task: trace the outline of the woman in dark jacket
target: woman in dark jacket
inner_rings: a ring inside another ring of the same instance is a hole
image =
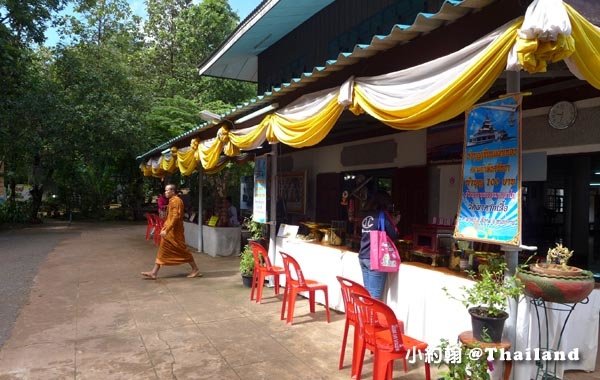
[[[390,218],[386,211],[389,203],[389,197],[386,193],[378,192],[367,202],[367,213],[362,222],[362,231],[359,255],[359,260],[363,277],[363,282],[365,287],[369,292],[373,298],[383,300],[383,292],[387,276],[386,272],[375,271],[370,269],[370,231],[377,230],[379,214],[384,212],[385,230],[389,237],[394,240],[397,239],[398,235],[394,222]]]

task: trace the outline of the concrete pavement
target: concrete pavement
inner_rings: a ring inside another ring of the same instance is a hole
[[[74,224],[41,265],[32,286],[28,302],[23,306],[9,338],[0,351],[0,379],[333,379],[350,379],[349,357],[343,370],[337,368],[344,322],[344,314],[332,312],[332,323],[326,323],[323,307],[318,305],[315,314],[309,314],[307,300],[298,300],[293,327],[279,320],[281,296],[273,297],[272,289],[266,289],[262,305],[249,301],[249,289],[242,287],[238,269],[239,257],[213,258],[203,254],[194,254],[205,277],[191,279],[185,278],[190,267],[179,266],[162,268],[159,281],[142,280],[138,272],[151,269],[156,250],[152,243],[144,239],[145,225],[119,224]],[[408,375],[398,369],[394,378],[411,379],[424,379],[423,368],[412,366]],[[371,378],[371,359],[367,358],[363,372],[364,378]]]
[[[35,226],[27,228],[0,231],[0,348],[7,338],[22,306],[28,300],[29,290],[40,265],[57,244],[67,237],[74,237],[78,232],[74,229],[68,228],[66,224],[49,223],[42,226]]]

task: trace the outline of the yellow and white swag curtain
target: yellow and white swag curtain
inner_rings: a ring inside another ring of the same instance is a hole
[[[299,148],[318,144],[330,132],[345,108],[356,114],[365,113],[396,129],[413,130],[429,127],[459,115],[481,98],[504,70],[525,70],[532,73],[545,71],[547,63],[564,59],[573,74],[600,89],[600,29],[589,22],[571,7],[560,0],[535,0],[529,7],[525,15],[506,24],[459,51],[420,65],[388,74],[372,77],[350,78],[342,86],[305,95],[281,110],[266,116],[258,125],[241,130],[232,130],[221,126],[216,137],[199,143],[193,140],[190,147],[173,151],[157,160],[152,159],[141,166],[145,175],[161,176],[177,167],[183,174],[188,175],[196,169],[199,161],[205,169],[215,168],[221,155],[236,156],[243,150],[255,149],[265,141],[284,144]]]

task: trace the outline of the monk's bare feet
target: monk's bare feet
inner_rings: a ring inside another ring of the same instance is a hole
[[[198,271],[194,271],[192,272],[185,277],[189,278],[201,277],[204,275]]]
[[[151,272],[141,272],[141,274],[145,279],[156,280],[157,278],[156,274],[155,274]]]

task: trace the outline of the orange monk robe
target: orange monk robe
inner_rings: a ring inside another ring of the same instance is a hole
[[[169,200],[167,218],[162,229],[166,231],[166,236],[162,237],[156,259],[156,264],[163,265],[176,265],[193,262],[194,260],[192,255],[185,243],[183,219],[184,215],[184,205],[182,200],[177,196],[172,196]]]

